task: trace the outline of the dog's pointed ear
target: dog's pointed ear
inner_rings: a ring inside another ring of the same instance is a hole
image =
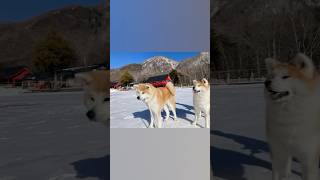
[[[276,59],[270,58],[266,58],[265,60],[266,68],[269,74],[271,71],[272,71],[275,65],[279,64],[279,63]]]
[[[75,79],[80,82],[84,85],[89,85],[91,80],[91,75],[90,77],[89,73],[79,73],[75,74]]]
[[[197,80],[193,80],[193,85],[196,85],[197,84]]]
[[[315,68],[313,62],[309,57],[302,53],[299,53],[293,58],[292,63],[295,67],[301,70],[307,77],[311,78],[313,77],[315,72]]]
[[[146,84],[145,87],[146,85],[146,89],[150,89],[152,85],[150,84]]]
[[[207,79],[205,78],[203,78],[202,81],[205,85],[208,85],[209,84]]]

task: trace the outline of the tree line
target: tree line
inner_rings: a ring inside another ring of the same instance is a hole
[[[308,7],[298,8],[290,7],[292,8],[283,9],[260,16],[244,16],[232,17],[237,20],[231,21],[239,23],[225,23],[221,15],[213,16],[211,20],[213,25],[211,32],[211,54],[213,57],[213,61],[211,61],[211,72],[213,76],[224,78],[221,72],[233,72],[234,78],[241,77],[249,77],[253,73],[257,76],[264,76],[266,73],[264,59],[268,57],[272,57],[285,62],[291,59],[297,52],[302,52],[311,57],[314,61],[317,67],[319,66],[320,52],[320,16],[319,9]]]

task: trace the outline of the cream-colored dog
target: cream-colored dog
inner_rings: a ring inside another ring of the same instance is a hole
[[[200,118],[201,118],[201,114],[204,113],[205,117],[205,126],[206,128],[210,128],[210,86],[207,79],[203,78],[201,81],[193,80],[193,102],[195,114],[195,119],[193,123],[194,126],[197,126],[197,124]]]
[[[270,146],[271,152],[273,176],[273,180],[285,180],[289,179],[291,171],[291,166],[292,158],[295,157],[301,163],[303,180],[319,180],[320,135],[320,116],[319,79],[312,60],[303,54],[299,54],[293,59],[290,64],[280,62],[274,59],[266,59],[268,74],[265,84],[266,114],[266,126],[267,138]]]
[[[108,72],[103,70],[92,71],[90,72],[76,74],[76,78],[81,80],[83,82],[85,94],[84,92],[84,103],[86,107],[88,110],[86,114],[90,121],[96,121],[101,122],[106,125],[108,126],[109,124],[110,119],[109,115],[110,99],[109,86],[110,88],[109,76]]]

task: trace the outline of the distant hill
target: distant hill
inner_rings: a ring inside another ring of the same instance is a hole
[[[131,64],[124,66],[121,68],[116,69],[112,69],[110,72],[110,80],[113,81],[119,81],[120,78],[122,74],[126,71],[128,71],[135,79],[136,81],[140,76],[140,74],[142,69],[142,65],[140,64]]]
[[[109,55],[106,50],[109,43],[108,39],[109,35],[108,26],[109,12],[107,12],[108,8],[104,5],[92,7],[78,6],[72,6],[50,11],[22,22],[14,23],[4,23],[0,24],[0,64],[5,66],[8,65],[26,65],[32,68],[32,61],[31,56],[34,46],[46,36],[49,30],[55,30],[70,43],[75,50],[78,57],[76,62],[72,65],[76,66],[80,65],[100,63],[106,62],[107,58]]]
[[[147,59],[141,64],[129,64],[120,68],[110,70],[111,81],[119,81],[122,74],[126,71],[133,75],[136,81],[141,81],[151,76],[157,75],[159,74],[168,73],[175,69],[180,73],[192,77],[196,77],[201,78],[205,76],[209,78],[210,55],[208,52],[203,52],[193,58],[189,58],[179,62],[176,61],[163,56],[157,56]]]
[[[209,77],[210,65],[210,54],[207,52],[203,52],[198,55],[198,56],[191,58],[185,60],[179,63],[176,69],[177,69],[177,71],[183,74],[186,74],[196,79],[200,79],[204,77]]]

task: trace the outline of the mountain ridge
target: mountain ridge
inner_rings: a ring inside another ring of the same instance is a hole
[[[210,62],[210,54],[207,52],[200,52],[197,56],[185,59],[179,62],[168,58],[164,56],[156,56],[146,59],[142,63],[136,64],[138,63],[128,64],[119,68],[111,69],[110,74],[111,81],[116,82],[114,81],[119,81],[120,77],[123,72],[128,71],[134,78],[138,82],[142,81],[151,76],[170,72],[174,69],[180,73],[186,75],[193,75],[193,71],[205,70],[205,71],[209,70]]]
[[[108,26],[107,21],[109,18],[107,5],[88,6],[74,5],[49,11],[25,20],[18,22],[6,22],[0,23],[0,64],[3,66],[22,65],[26,65],[33,68],[32,57],[33,48],[35,47],[37,43],[44,39],[49,31],[53,29],[59,33],[63,38],[67,40],[74,49],[77,55],[77,61],[72,64],[72,66],[88,65],[106,62],[107,56],[109,56],[105,49],[109,43],[108,40]]]

